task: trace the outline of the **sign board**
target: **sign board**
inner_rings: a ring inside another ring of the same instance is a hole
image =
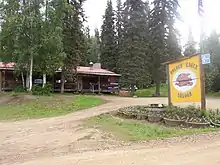
[[[211,63],[211,59],[210,54],[205,54],[201,55],[202,60],[202,64],[210,64]]]
[[[202,98],[201,73],[201,63],[200,61],[201,59],[199,55],[197,55],[191,57],[176,61],[173,62],[168,64],[169,84],[169,98],[171,103],[192,102],[201,102]]]

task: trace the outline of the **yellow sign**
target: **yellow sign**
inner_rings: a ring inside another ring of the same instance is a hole
[[[200,78],[201,80],[200,67],[200,57],[198,54],[197,56],[193,56],[189,58],[178,61],[171,63],[168,66],[169,70],[170,98],[171,103],[190,102],[200,102],[202,97],[201,96],[201,83]]]

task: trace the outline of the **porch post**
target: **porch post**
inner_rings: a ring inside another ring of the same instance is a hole
[[[6,71],[2,72],[3,73],[5,74],[2,74],[2,91],[6,90],[5,89],[6,79]]]
[[[0,69],[0,93],[2,90],[2,71]]]
[[[79,92],[79,79],[78,74],[76,77],[77,81],[76,85],[77,85],[76,89],[77,91],[75,92]]]
[[[98,87],[99,95],[101,92],[101,83],[100,76],[98,76]]]

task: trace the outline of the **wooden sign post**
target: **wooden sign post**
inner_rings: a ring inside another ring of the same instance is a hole
[[[201,79],[200,77],[201,87],[201,109],[206,110],[206,99],[205,84],[205,78],[204,65],[202,63],[202,59],[200,55],[199,54],[200,60],[200,75]]]

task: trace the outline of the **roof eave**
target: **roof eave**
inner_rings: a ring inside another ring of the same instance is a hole
[[[16,70],[13,68],[1,67],[0,70]]]
[[[165,65],[173,63],[187,59],[188,59],[195,56],[200,55],[200,53],[199,53],[192,55],[188,56],[184,57],[186,56],[181,57],[181,58],[169,61],[162,63],[162,65]]]

